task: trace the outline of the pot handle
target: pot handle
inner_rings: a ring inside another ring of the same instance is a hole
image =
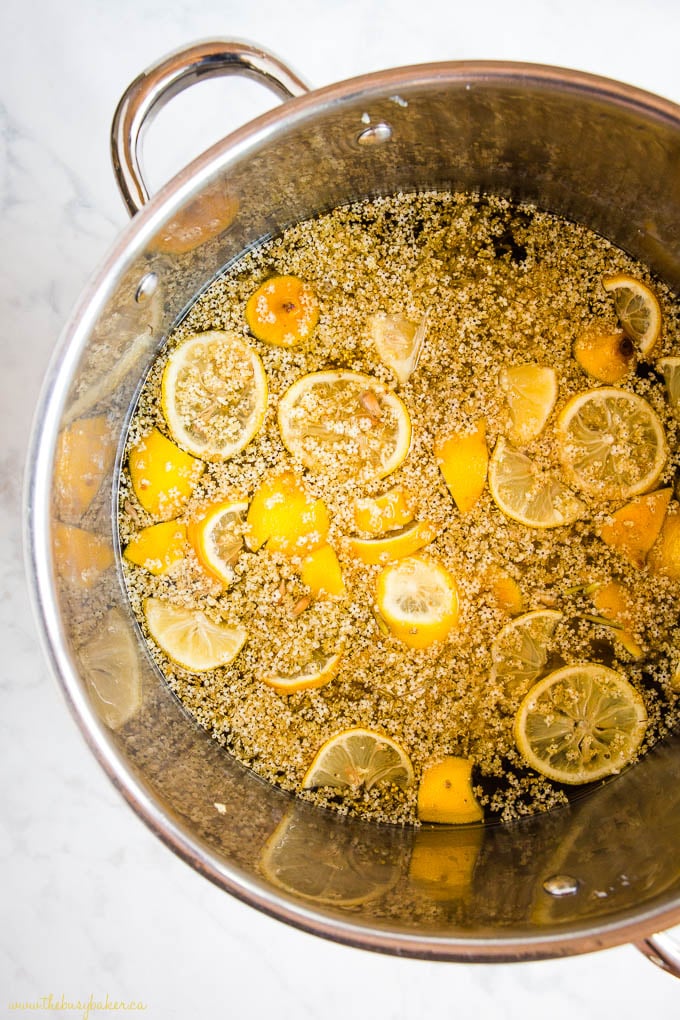
[[[680,945],[667,931],[650,936],[635,943],[636,948],[646,956],[649,960],[674,977],[680,978]]]
[[[111,149],[114,171],[120,191],[130,215],[137,213],[149,200],[150,194],[144,180],[140,159],[141,138],[145,127],[169,100],[198,81],[231,74],[244,76],[258,81],[284,100],[305,94],[309,89],[295,74],[272,54],[245,43],[223,40],[209,40],[181,49],[160,60],[137,77],[123,93],[114,115],[111,131]]]

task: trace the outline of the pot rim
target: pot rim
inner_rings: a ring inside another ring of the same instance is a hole
[[[313,90],[265,113],[221,139],[174,176],[124,228],[86,286],[62,332],[46,373],[33,422],[24,486],[26,570],[33,609],[45,654],[70,710],[96,760],[139,818],[176,854],[217,886],[263,913],[312,934],[362,949],[421,959],[469,962],[507,962],[551,958],[582,953],[646,939],[651,932],[680,923],[680,904],[647,906],[588,928],[565,928],[550,934],[495,937],[422,936],[411,930],[388,930],[331,917],[319,909],[306,906],[220,860],[183,826],[169,817],[147,788],[135,778],[91,707],[65,645],[52,580],[50,537],[50,477],[58,431],[69,381],[96,319],[113,291],[113,285],[156,234],[162,224],[216,173],[262,146],[282,125],[294,126],[348,100],[367,106],[372,99],[397,98],[401,88],[413,93],[439,82],[473,88],[498,81],[585,94],[656,119],[672,122],[680,130],[680,106],[645,90],[589,73],[539,64],[498,61],[456,61],[420,64],[373,72]]]

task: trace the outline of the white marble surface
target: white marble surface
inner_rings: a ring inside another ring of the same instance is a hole
[[[3,335],[0,380],[4,438],[0,448],[1,666],[0,752],[3,764],[0,792],[0,1015],[31,1016],[9,1008],[13,1001],[67,998],[136,999],[146,1004],[145,1016],[166,1020],[199,1016],[309,1018],[433,1016],[568,1020],[614,1015],[619,1020],[638,1020],[641,1010],[661,1018],[679,1015],[680,986],[627,946],[581,958],[517,965],[450,965],[392,959],[338,946],[285,927],[231,899],[182,864],[137,820],[96,765],[66,709],[40,650],[24,582],[21,549],[21,485],[31,416],[50,351],[76,297],[126,219],[109,167],[108,134],[111,115],[121,90],[148,63],[188,41],[217,35],[253,40],[281,55],[306,79],[317,85],[383,67],[440,59],[513,58],[570,66],[619,78],[680,101],[680,6],[676,0],[485,0],[464,4],[454,0],[298,0],[293,2],[213,0],[4,0],[0,10],[0,321]],[[149,134],[149,166],[156,181],[271,100],[254,89],[222,82],[181,100]]]

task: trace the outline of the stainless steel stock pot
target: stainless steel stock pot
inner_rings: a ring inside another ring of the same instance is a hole
[[[680,921],[680,740],[668,739],[636,766],[567,808],[511,824],[414,830],[354,821],[296,802],[246,771],[188,718],[147,656],[126,599],[118,558],[115,518],[117,475],[126,425],[142,379],[169,330],[200,291],[242,251],[300,219],[365,196],[438,188],[484,191],[530,202],[594,229],[650,266],[670,287],[680,286],[680,107],[622,84],[550,67],[504,63],[444,63],[387,70],[312,91],[274,57],[248,45],[218,41],[198,44],[165,59],[132,82],[116,112],[112,137],[115,172],[133,219],[84,293],[50,367],[34,430],[27,491],[27,545],[34,599],[49,658],[83,734],[108,775],[151,829],[192,866],[232,894],[279,919],[344,943],[399,955],[458,961],[511,961],[587,952],[631,940],[665,968],[680,974],[680,956],[669,935],[651,935]],[[143,126],[168,99],[197,80],[232,73],[250,76],[272,89],[284,103],[216,144],[150,199],[140,170],[139,147]],[[105,426],[95,478],[83,477],[64,455],[64,436],[94,418]],[[108,662],[108,696],[96,696],[101,659],[91,654],[92,641]],[[95,498],[81,499],[80,485],[96,490]]]

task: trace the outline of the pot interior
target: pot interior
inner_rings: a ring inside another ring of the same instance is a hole
[[[151,664],[129,609],[119,569],[115,519],[118,460],[105,456],[98,495],[82,517],[73,510],[66,523],[88,533],[81,555],[99,557],[101,569],[73,571],[74,551],[63,554],[63,491],[73,484],[73,465],[65,467],[57,435],[91,416],[104,416],[117,457],[140,382],[168,332],[197,294],[245,249],[296,221],[362,197],[412,190],[441,189],[481,191],[526,201],[594,229],[647,265],[673,288],[680,286],[680,111],[661,100],[583,76],[541,68],[492,65],[442,65],[381,74],[314,93],[264,117],[212,150],[176,179],[133,223],[83,301],[54,364],[36,433],[30,507],[31,544],[37,597],[52,659],[80,723],[96,753],[136,810],[179,853],[220,885],[282,919],[355,944],[407,954],[454,958],[502,959],[589,950],[680,920],[680,752],[671,737],[632,769],[560,810],[511,824],[414,830],[358,822],[300,804],[244,770],[187,716]],[[139,690],[139,706],[129,719],[117,710],[114,684],[108,707],[90,696],[88,645],[104,619],[125,690]]]

